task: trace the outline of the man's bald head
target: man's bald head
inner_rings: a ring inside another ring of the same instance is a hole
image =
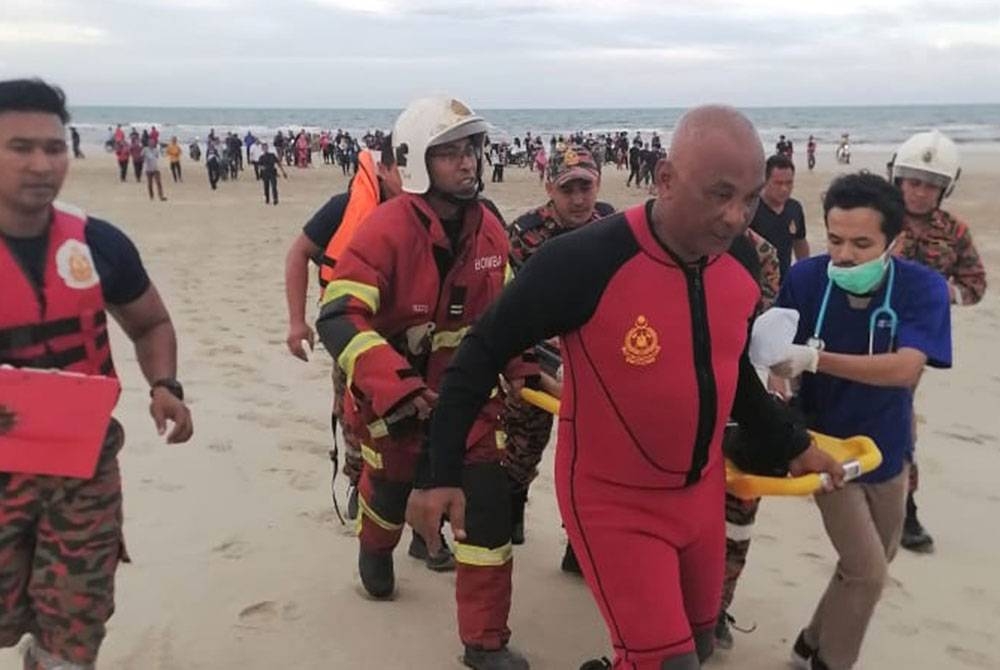
[[[657,165],[655,176],[658,198],[654,207],[654,226],[663,241],[677,254],[688,261],[725,252],[733,240],[745,231],[756,208],[760,190],[764,182],[764,151],[756,130],[748,118],[732,107],[717,105],[694,108],[682,116],[675,129],[667,158]]]
[[[674,160],[683,162],[693,156],[704,156],[722,148],[759,155],[763,166],[763,149],[756,130],[752,123],[744,114],[732,107],[721,105],[706,105],[691,109],[682,116],[674,131],[668,155]]]

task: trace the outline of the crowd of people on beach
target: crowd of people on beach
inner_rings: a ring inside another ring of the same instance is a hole
[[[357,570],[367,598],[390,602],[397,593],[393,552],[410,525],[408,552],[433,572],[454,571],[461,662],[475,670],[528,670],[528,656],[509,644],[515,546],[526,542],[524,507],[557,415],[556,496],[568,541],[561,568],[582,577],[607,625],[609,657],[582,661],[581,670],[697,670],[719,648],[733,648],[729,610],[761,496],[726,493],[726,458],[740,471],[780,482],[820,474],[814,496],[838,562],[812,617],[789,649],[798,668],[844,670],[855,666],[898,547],[929,554],[934,540],[917,518],[914,394],[925,368],[952,366],[950,306],[977,304],[986,290],[985,273],[966,224],[942,207],[960,177],[956,144],[938,131],[916,133],[890,156],[886,177],[862,171],[837,176],[823,193],[824,250],[809,249],[803,207],[792,197],[796,168],[788,139],[766,156],[753,122],[733,107],[706,104],[682,115],[666,147],[658,135],[556,136],[546,145],[537,135],[491,144],[488,122],[456,97],[416,99],[401,112],[390,133],[277,133],[272,142],[211,131],[203,149],[212,189],[251,164],[269,202],[278,205],[277,172],[310,166],[314,149],[353,178],[307,221],[286,254],[287,348],[305,360],[318,337],[331,358],[334,469],[342,452],[350,491],[344,511],[357,527]],[[149,386],[150,413],[159,433],[172,443],[190,440],[194,428],[177,368],[175,328],[134,244],[114,225],[55,202],[68,168],[66,101],[61,90],[39,80],[0,81],[0,174],[17,176],[0,184],[0,331],[0,373],[23,375],[25,384],[57,384],[59,375],[31,376],[31,368],[59,369],[84,380],[69,402],[83,402],[115,380],[106,314],[121,323]],[[0,646],[12,646],[26,635],[25,670],[93,670],[114,606],[114,573],[124,554],[118,454],[125,435],[106,407],[89,477],[68,476],[61,457],[19,441],[19,411],[0,400],[0,435],[13,441],[0,457]],[[547,197],[508,224],[483,192],[485,167],[492,162],[495,182],[512,161],[537,170]],[[125,182],[129,169],[162,199],[159,130],[126,133],[119,126],[110,137]],[[611,163],[656,196],[620,212],[598,198]],[[881,456],[869,469],[846,465],[821,446],[857,435],[871,437]],[[321,306],[314,325],[305,320],[310,262],[318,267]],[[173,136],[163,150],[180,180],[180,142]]]

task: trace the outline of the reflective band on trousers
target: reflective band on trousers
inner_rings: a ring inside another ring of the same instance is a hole
[[[337,359],[337,363],[347,376],[348,385],[352,384],[354,368],[357,358],[367,351],[377,346],[388,344],[384,338],[374,331],[368,330],[359,333],[350,340]]]
[[[727,521],[726,526],[726,538],[738,542],[749,541],[751,538],[753,528],[753,524],[743,525],[738,525]]]
[[[321,300],[321,305],[325,305],[345,296],[354,297],[367,305],[373,314],[378,311],[380,303],[380,295],[377,287],[350,280],[334,280],[328,284],[324,290]]]
[[[358,528],[360,531],[360,522],[361,514],[367,517],[377,525],[387,531],[395,531],[403,528],[403,524],[394,524],[386,520],[372,510],[365,500],[362,494],[358,498],[360,513],[358,519]]]
[[[455,557],[457,562],[467,565],[483,567],[492,567],[504,565],[512,559],[512,544],[508,543],[500,547],[494,549],[461,543],[455,543]]]
[[[433,334],[431,342],[431,351],[437,351],[442,348],[457,348],[471,328],[467,326],[454,331],[438,331]]]
[[[361,447],[361,455],[364,462],[374,469],[379,470],[383,469],[383,462],[381,454],[379,453],[369,446],[362,444]]]

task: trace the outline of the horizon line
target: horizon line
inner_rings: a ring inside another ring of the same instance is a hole
[[[253,110],[326,111],[399,111],[404,107],[262,107],[235,105],[231,106],[209,105],[178,105],[87,103],[67,105],[70,109],[77,108],[100,107],[176,109],[202,109]],[[1000,101],[994,102],[918,102],[871,104],[795,104],[773,105],[746,105],[732,104],[739,109],[834,108],[877,108],[900,107],[945,107],[1000,106]],[[652,110],[665,110],[678,111],[690,109],[694,106],[653,106],[611,106],[536,107],[516,106],[512,107],[484,106],[478,109],[496,111],[583,111]]]

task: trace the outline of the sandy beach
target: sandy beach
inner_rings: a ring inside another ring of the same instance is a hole
[[[289,244],[313,212],[348,183],[337,167],[289,168],[278,207],[266,205],[251,172],[210,191],[203,163],[183,162],[185,183],[172,184],[163,158],[166,202],[148,200],[145,183],[119,183],[114,158],[91,146],[85,160],[74,160],[61,198],[119,226],[134,240],[175,321],[180,343],[179,378],[184,382],[195,421],[195,437],[188,445],[166,446],[157,436],[147,412],[148,393],[130,345],[119,329],[113,332],[113,349],[125,388],[116,413],[128,435],[121,457],[125,492],[126,538],[133,563],[119,569],[117,603],[99,665],[114,670],[317,669],[353,668],[434,670],[459,667],[453,575],[432,574],[400,548],[396,554],[398,598],[388,603],[364,600],[357,574],[357,541],[335,515],[330,500],[330,357],[319,348],[308,363],[297,361],[285,349],[284,257]],[[992,344],[1000,331],[1000,188],[999,149],[965,150],[962,178],[946,207],[969,222],[992,283],[981,305],[953,310],[955,368],[925,374],[920,395],[921,518],[936,538],[938,552],[927,557],[900,552],[862,652],[862,668],[1000,668],[1000,581],[997,577],[1000,444],[1000,371]],[[761,670],[786,667],[790,645],[812,611],[833,569],[834,554],[810,499],[768,499],[757,521],[749,561],[732,610],[741,625],[757,624],[753,634],[736,634],[736,648],[716,654],[707,667]],[[516,548],[512,644],[525,651],[536,670],[575,670],[585,659],[610,654],[605,628],[582,581],[559,572],[564,539],[554,499],[551,447],[527,507],[527,545]],[[806,208],[808,233],[814,254],[825,249],[819,196],[836,171],[831,147],[825,147],[815,172],[799,172],[794,194]],[[509,220],[545,198],[536,173],[509,167],[505,184],[487,184],[486,192]],[[606,167],[601,198],[621,208],[648,198],[645,190],[625,188],[627,172]],[[851,167],[883,172],[888,154],[858,151]],[[0,651],[0,668],[20,668],[15,652]],[[347,481],[337,478],[341,496]]]

